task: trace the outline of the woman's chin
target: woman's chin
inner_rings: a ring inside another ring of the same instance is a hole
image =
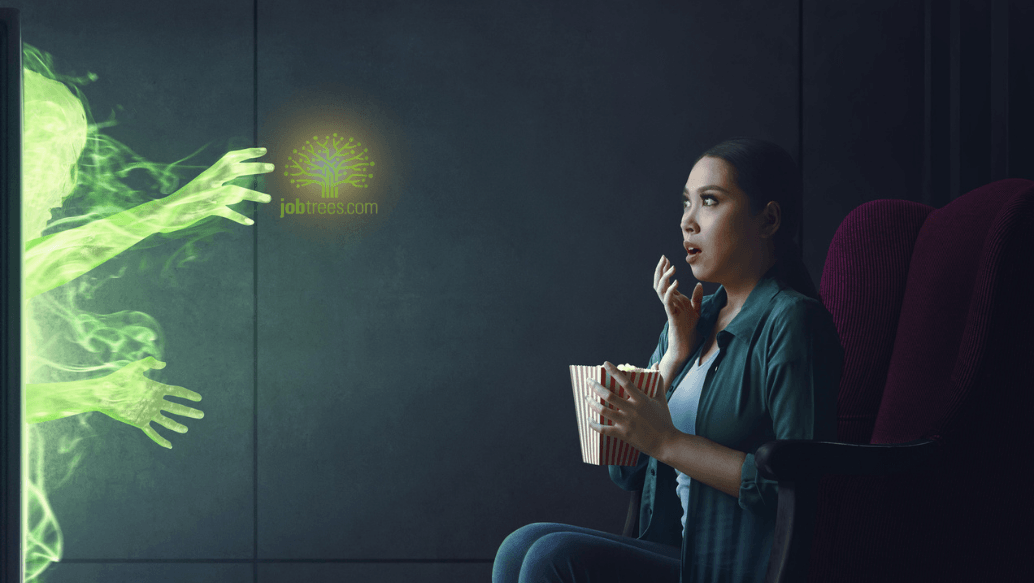
[[[708,279],[708,275],[699,267],[692,263],[689,262],[687,257],[687,262],[690,266],[691,270],[693,276],[697,281],[702,283],[713,282],[712,280]]]

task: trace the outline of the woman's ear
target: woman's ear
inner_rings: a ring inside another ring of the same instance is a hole
[[[761,232],[763,237],[773,237],[781,225],[781,210],[779,204],[774,201],[769,201],[762,212],[762,219]]]

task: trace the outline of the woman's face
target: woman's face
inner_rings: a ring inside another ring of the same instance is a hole
[[[681,226],[687,254],[686,258],[697,280],[725,284],[741,280],[743,272],[756,262],[763,249],[761,229],[765,216],[763,212],[754,217],[750,215],[749,200],[736,183],[732,166],[720,158],[704,157],[694,166],[685,185]],[[700,249],[695,253],[689,253],[690,248]]]

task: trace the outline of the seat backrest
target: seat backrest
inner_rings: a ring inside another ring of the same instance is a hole
[[[973,392],[979,390],[978,399],[987,399],[994,390],[1016,391],[1015,387],[975,387],[988,351],[1012,351],[1012,339],[989,335],[992,319],[1021,314],[1029,298],[1011,306],[1001,293],[1019,288],[1034,289],[1034,249],[1022,245],[1023,230],[1034,228],[1034,182],[1023,180],[1002,180],[972,191],[929,214],[916,239],[887,377],[871,443],[902,443],[925,437],[957,437],[965,439],[979,436],[958,434],[967,423],[960,419],[963,403],[972,403]]]
[[[820,284],[820,295],[825,306],[832,315],[844,349],[844,362],[838,398],[838,440],[850,443],[870,443],[885,384],[913,250],[920,229],[933,207],[908,200],[882,199],[868,202],[855,209],[843,220],[830,245]]]
[[[821,482],[809,581],[911,581],[1034,580],[1034,568],[1025,556],[1034,545],[1034,531],[1028,527],[1032,511],[1027,453],[1034,437],[1034,298],[1034,181],[1002,180],[971,191],[937,210],[907,201],[873,201],[855,210],[838,229],[823,273],[822,298],[840,329],[846,357],[840,397],[841,437],[854,442],[901,443],[925,437],[939,440],[947,457],[942,466],[926,472],[886,476],[825,476]],[[874,232],[898,241],[878,255],[863,253]],[[866,424],[872,418],[871,436],[865,441]],[[915,241],[911,254],[905,251],[909,237]],[[899,315],[894,315],[894,301],[900,302]]]

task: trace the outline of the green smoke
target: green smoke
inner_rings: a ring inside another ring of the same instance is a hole
[[[164,340],[160,326],[152,317],[136,310],[97,315],[78,308],[80,300],[90,299],[109,277],[124,277],[136,251],[178,239],[178,248],[167,257],[158,276],[171,279],[175,268],[200,258],[200,247],[230,225],[222,217],[245,225],[254,223],[239,206],[246,201],[269,202],[269,196],[243,187],[256,175],[272,171],[272,165],[242,162],[266,153],[262,148],[229,152],[211,167],[183,165],[202,150],[169,165],[151,163],[99,130],[115,124],[113,114],[105,123],[95,123],[79,86],[98,79],[93,73],[78,77],[55,73],[52,56],[25,44],[24,62],[23,211],[27,377],[24,396],[29,474],[24,479],[26,496],[25,581],[39,580],[49,564],[60,559],[63,549],[61,530],[46,498],[45,476],[63,472],[44,462],[45,444],[37,423],[77,415],[80,427],[92,431],[84,414],[100,412],[138,429],[161,446],[171,449],[171,443],[154,430],[151,421],[180,434],[188,429],[162,412],[198,419],[204,415],[196,409],[165,400],[168,395],[198,401],[202,396],[185,388],[165,385],[143,374],[166,366],[162,359]],[[67,480],[82,460],[82,438],[63,435],[57,440],[58,454],[71,458],[58,485]],[[58,340],[67,339],[79,355],[76,362],[65,362],[68,352],[56,357]],[[117,258],[122,268],[104,278],[90,271]],[[153,267],[141,259],[133,271],[140,276]],[[181,186],[188,175],[197,177]]]
[[[25,79],[24,190],[34,196],[25,196],[23,226],[26,240],[70,229],[109,217],[176,192],[187,179],[208,167],[200,164],[186,165],[186,161],[199,155],[208,145],[171,164],[160,164],[148,161],[117,140],[103,133],[102,129],[116,125],[113,111],[106,121],[96,123],[80,87],[99,78],[91,72],[81,77],[56,73],[52,56],[26,44],[24,50]],[[164,244],[172,240],[178,241],[178,247],[168,255],[158,275],[172,281],[176,268],[201,259],[201,249],[218,234],[232,230],[232,226],[212,215],[180,230],[160,232],[133,245],[133,252]],[[227,182],[246,187],[257,180],[256,189],[263,186],[263,179],[245,177]],[[142,265],[143,259],[136,259],[136,267],[141,273],[158,266]],[[251,217],[251,205],[239,205],[237,212]],[[240,147],[242,140],[234,139],[227,144],[228,148]],[[131,251],[124,259],[133,259]]]

